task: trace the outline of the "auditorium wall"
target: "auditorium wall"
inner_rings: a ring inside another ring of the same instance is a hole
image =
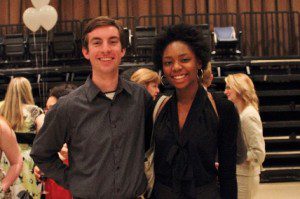
[[[226,13],[230,12],[233,13],[250,12],[273,11],[300,11],[300,0],[51,0],[50,5],[54,6],[57,10],[59,15],[59,20],[69,20],[90,18],[101,15],[107,15],[113,17],[118,17],[150,15],[165,14],[169,15],[172,14],[182,16],[183,14],[202,13]],[[26,8],[33,6],[32,5],[30,0],[0,0],[0,24],[15,24],[22,23],[22,14]]]

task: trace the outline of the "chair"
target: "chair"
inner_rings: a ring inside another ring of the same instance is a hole
[[[134,43],[137,57],[140,57],[145,59],[146,60],[151,60],[152,53],[153,47],[157,34],[156,28],[154,27],[148,26],[150,27],[144,26],[137,26],[135,32],[135,38]]]
[[[3,41],[3,37],[0,36],[0,60],[4,60],[4,52]]]
[[[51,36],[47,36],[47,35],[43,33],[41,34],[30,34],[28,37],[28,45],[29,59],[33,60],[34,58],[35,60],[35,56],[44,56],[48,55],[49,58],[50,52]]]
[[[10,34],[5,36],[3,40],[3,48],[5,60],[25,60],[26,56],[26,46],[27,38],[22,34]]]
[[[75,35],[73,32],[66,31],[68,32],[57,32],[53,34],[52,46],[55,59],[56,58],[60,58],[64,57],[65,58],[73,58],[76,56],[77,48],[77,47]]]
[[[209,25],[207,24],[199,24],[195,25],[195,28],[201,32],[204,38],[208,44],[211,50],[212,47],[211,46],[211,33],[209,27]]]
[[[133,61],[134,53],[134,48],[132,40],[133,35],[132,37],[131,29],[130,29],[126,27],[125,27],[123,31],[124,35],[125,36],[121,39],[123,39],[123,43],[125,44],[126,52],[125,57],[124,55],[123,60],[129,61],[129,62]]]
[[[213,44],[214,50],[212,53],[214,56],[222,58],[227,58],[233,56],[241,56],[241,36],[242,32],[240,30],[237,37],[236,34],[234,27],[230,26],[231,27],[216,27],[214,28],[214,32],[212,33],[213,37],[214,45]]]

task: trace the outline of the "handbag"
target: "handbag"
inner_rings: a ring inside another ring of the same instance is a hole
[[[144,163],[144,169],[146,177],[148,182],[146,191],[145,196],[147,198],[149,198],[151,195],[153,189],[155,177],[154,168],[154,152],[155,150],[154,133],[152,129],[151,141],[150,142],[150,147],[146,153],[146,155],[145,153],[146,159]],[[170,97],[163,95],[162,95],[157,102],[154,109],[153,114],[153,128],[156,119],[159,114],[160,110],[162,110],[163,107]]]

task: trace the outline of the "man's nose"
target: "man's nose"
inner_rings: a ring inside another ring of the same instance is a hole
[[[107,52],[111,51],[111,46],[108,42],[104,42],[102,46],[102,50],[105,52]]]

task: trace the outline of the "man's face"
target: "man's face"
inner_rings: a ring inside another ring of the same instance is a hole
[[[90,60],[92,66],[93,72],[105,74],[118,73],[118,67],[121,61],[121,59],[125,54],[126,49],[122,49],[121,45],[120,36],[119,32],[117,28],[113,26],[103,26],[95,29],[88,34],[88,49],[83,48],[82,51],[83,54],[86,59]]]

